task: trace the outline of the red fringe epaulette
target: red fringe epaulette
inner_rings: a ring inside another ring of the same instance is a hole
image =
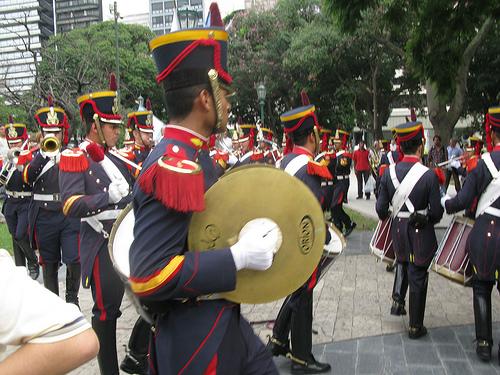
[[[379,171],[379,176],[381,177],[384,173],[385,171],[388,167],[388,165],[386,164],[382,164],[381,166],[380,164]]]
[[[20,165],[26,165],[30,163],[32,161],[33,157],[32,152],[28,150],[24,150],[19,153],[17,164]]]
[[[88,159],[83,151],[77,148],[75,149],[70,149],[64,150],[61,154],[59,165],[59,169],[64,172],[82,172],[86,171],[89,167]]]
[[[442,169],[438,167],[436,167],[435,169],[434,167],[434,172],[436,175],[438,179],[440,185],[444,185],[445,183],[445,177],[444,173]]]
[[[86,146],[86,150],[88,154],[93,161],[97,163],[99,163],[104,160],[104,156],[105,156],[103,147],[93,141]]]
[[[205,209],[204,192],[204,177],[200,166],[193,161],[187,159],[185,152],[178,145],[169,145],[166,152],[160,159],[141,174],[138,180],[139,185],[143,192],[147,194],[152,195],[165,206],[180,212],[191,212],[202,211]]]
[[[479,158],[476,156],[471,156],[466,162],[466,167],[467,173],[471,173],[477,166],[477,165]]]
[[[307,165],[307,173],[310,175],[315,175],[323,178],[329,180],[333,179],[333,178],[330,171],[329,170],[326,165],[317,162],[313,160],[310,160]]]

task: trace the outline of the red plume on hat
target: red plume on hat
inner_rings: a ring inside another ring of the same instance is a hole
[[[301,97],[302,105],[305,106],[310,105],[310,101],[306,91],[303,88],[300,95],[301,95]]]
[[[416,113],[414,108],[411,108],[410,111],[410,117],[412,122],[416,121],[417,119]]]
[[[116,77],[114,73],[112,73],[110,74],[109,83],[109,89],[112,91],[117,91],[117,88]]]
[[[224,27],[224,26],[219,9],[218,5],[216,2],[212,2],[209,9],[210,19],[210,27]]]
[[[145,106],[147,111],[151,111],[152,107],[152,106],[151,102],[149,98],[147,98],[146,102],[146,106]]]
[[[9,123],[12,124],[14,123],[13,115],[9,115],[8,120]]]
[[[49,94],[47,99],[48,105],[49,107],[53,107],[54,105],[53,101],[53,97]]]

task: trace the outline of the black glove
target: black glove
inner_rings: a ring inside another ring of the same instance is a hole
[[[421,229],[425,227],[428,224],[429,220],[427,216],[428,215],[424,215],[417,212],[414,212],[410,215],[409,220],[409,224],[417,229]]]

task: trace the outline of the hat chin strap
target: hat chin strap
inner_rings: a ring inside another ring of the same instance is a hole
[[[107,145],[104,136],[101,126],[99,118],[99,116],[96,112],[93,116],[94,123],[96,124],[96,127],[99,138],[103,146],[107,147]]]
[[[218,78],[218,73],[214,68],[208,71],[208,76],[214,99],[214,103],[216,108],[216,124],[211,134],[215,134],[223,132],[222,123],[223,114],[222,95]]]
[[[316,155],[317,154],[320,152],[320,137],[319,132],[317,126],[314,126],[313,131],[315,138],[316,143],[315,148],[314,154]]]

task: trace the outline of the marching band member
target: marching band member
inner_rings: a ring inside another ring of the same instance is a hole
[[[115,76],[111,75],[109,91],[95,92],[79,97],[78,102],[83,125],[86,132],[86,138],[78,149],[63,151],[61,155],[59,180],[64,215],[81,219],[80,234],[80,249],[82,280],[83,288],[92,288],[92,296],[94,300],[92,326],[101,342],[98,357],[99,366],[102,374],[119,374],[116,347],[116,321],[121,316],[120,307],[124,291],[124,286],[112,265],[108,250],[108,239],[111,228],[119,213],[131,200],[130,189],[133,183],[133,179],[124,163],[109,152],[117,143],[122,122],[116,88]],[[132,353],[135,359],[141,359],[142,363],[137,364],[136,373],[146,374],[146,354]],[[148,336],[148,329],[143,332],[133,329],[131,341],[135,341],[134,335]]]
[[[26,125],[13,122],[13,116],[9,116],[9,124],[6,125],[6,136],[9,147],[7,159],[3,162],[4,168],[9,167],[5,164],[10,163],[10,167],[9,174],[12,173],[5,186],[6,198],[2,208],[2,213],[4,214],[9,231],[12,237],[15,262],[17,266],[25,266],[27,260],[27,267],[31,278],[35,280],[39,277],[39,267],[37,255],[30,245],[28,230],[28,212],[32,194],[31,186],[23,181],[22,170],[29,154],[29,150],[20,150],[27,144],[28,136]]]
[[[268,346],[274,356],[283,355],[291,358],[292,362],[291,370],[292,374],[304,374],[323,373],[331,370],[331,366],[327,363],[322,363],[316,360],[312,353],[312,318],[313,290],[319,277],[320,269],[316,269],[308,281],[296,291],[286,298],[278,314]],[[282,114],[280,118],[284,125],[284,131],[288,137],[286,154],[279,164],[281,169],[302,181],[315,195],[320,203],[323,199],[321,185],[322,179],[331,180],[332,176],[326,165],[313,160],[320,148],[319,128],[314,105],[307,105]],[[331,238],[329,231],[326,242],[330,242]],[[289,344],[291,340],[291,349]]]
[[[157,374],[278,374],[272,358],[240,313],[240,305],[218,297],[215,293],[235,290],[237,271],[243,269],[266,270],[272,265],[273,254],[279,247],[281,232],[273,223],[264,218],[247,224],[248,232],[242,235],[236,244],[227,248],[201,252],[187,251],[186,243],[189,224],[193,212],[204,210],[204,192],[216,182],[217,174],[207,146],[210,135],[225,132],[230,105],[226,98],[232,79],[226,68],[228,35],[224,28],[217,6],[214,2],[210,8],[211,28],[177,31],[152,39],[150,46],[158,71],[157,82],[162,84],[165,91],[166,108],[172,124],[166,126],[163,139],[153,150],[145,162],[133,192],[133,205],[135,217],[134,238],[130,251],[130,283],[132,291],[155,316],[155,328],[149,360]]]
[[[347,197],[350,183],[349,179],[352,162],[352,155],[348,150],[348,140],[350,133],[346,131],[338,129],[335,136],[334,141],[335,157],[330,160],[331,165],[330,170],[334,171],[333,176],[334,180],[332,198],[330,205],[333,223],[342,232],[345,237],[349,236],[357,225],[356,223],[352,221],[348,214],[344,211],[343,204],[347,202]]]
[[[40,262],[42,266],[44,286],[59,296],[58,271],[61,261],[66,265],[66,301],[78,305],[78,293],[80,286],[81,272],[79,254],[80,243],[79,239],[80,219],[73,217],[67,217],[63,214],[59,186],[59,164],[60,152],[67,145],[69,125],[67,116],[63,108],[54,106],[53,99],[49,95],[48,106],[41,108],[35,113],[35,118],[42,133],[41,145],[34,154],[30,163],[25,166],[23,174],[24,182],[33,186],[33,199],[30,205],[29,217],[30,229],[30,238],[32,247],[40,251]]]
[[[150,99],[147,97],[145,109],[142,103],[142,96],[139,100],[139,107],[137,111],[127,114],[128,120],[127,128],[131,129],[133,134],[134,144],[133,150],[134,156],[134,163],[141,165],[149,154],[154,146],[153,135],[153,113]]]
[[[466,245],[474,271],[472,284],[473,288],[473,301],[476,336],[476,350],[478,357],[484,361],[491,360],[492,338],[491,291],[496,282],[498,287],[498,275],[500,268],[500,248],[499,244],[500,230],[500,107],[490,107],[487,115],[486,132],[488,149],[489,153],[482,155],[482,159],[477,162],[477,166],[467,175],[463,187],[453,199],[448,196],[442,197],[442,202],[448,214],[455,213],[470,207],[475,207],[475,222],[468,238]]]
[[[427,330],[423,324],[426,300],[428,280],[428,268],[438,247],[433,225],[440,221],[443,214],[443,210],[440,204],[439,180],[436,174],[421,163],[424,147],[424,139],[423,126],[421,122],[415,121],[399,125],[395,129],[398,144],[405,156],[398,164],[394,164],[385,170],[381,180],[379,194],[376,204],[376,211],[381,221],[392,215],[394,219],[391,231],[395,253],[397,258],[397,268],[393,296],[393,305],[391,309],[391,314],[399,315],[406,314],[404,309],[406,288],[396,285],[409,283],[410,294],[409,299],[409,338],[414,340],[427,334]],[[392,212],[388,209],[391,203]]]

